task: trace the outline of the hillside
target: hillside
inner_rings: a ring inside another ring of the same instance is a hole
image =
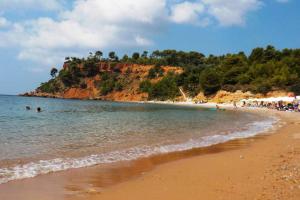
[[[189,98],[202,99],[219,99],[223,96],[230,96],[229,93],[235,96],[266,96],[278,93],[283,94],[293,93],[300,94],[300,49],[288,49],[278,50],[271,46],[264,48],[254,48],[248,57],[243,51],[236,54],[229,54],[218,56],[211,55],[207,56],[201,53],[193,51],[187,52],[173,50],[155,51],[150,54],[146,51],[141,54],[136,52],[130,57],[125,55],[120,60],[114,52],[110,52],[108,58],[103,58],[103,53],[99,51],[92,53],[86,58],[66,57],[64,65],[60,71],[55,68],[51,70],[52,79],[44,83],[33,92],[24,94],[27,96],[38,96],[68,98],[113,100],[120,101],[163,100],[171,100],[182,99],[179,88],[183,90]]]
[[[162,73],[152,78],[149,78],[149,72],[156,67],[152,65],[129,64],[104,62],[100,62],[96,64],[98,70],[95,71],[96,76],[86,76],[70,77],[70,80],[66,80],[63,73],[73,73],[72,64],[68,63],[64,64],[63,68],[58,76],[45,83],[42,83],[34,92],[26,93],[25,96],[34,96],[73,99],[96,99],[103,100],[126,101],[140,101],[147,100],[149,96],[147,92],[140,90],[140,84],[148,81],[152,84],[158,83],[161,80],[168,75],[175,74],[180,74],[184,71],[181,67],[163,66],[161,67]],[[75,66],[83,72],[83,66],[80,65]],[[73,82],[68,83],[71,79]],[[78,78],[78,80],[72,80]]]

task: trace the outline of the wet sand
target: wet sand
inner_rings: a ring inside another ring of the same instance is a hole
[[[281,118],[284,125],[276,130],[275,133],[258,136],[252,138],[236,140],[206,148],[154,157],[131,162],[117,163],[113,165],[101,166],[72,170],[41,176],[35,178],[11,182],[0,186],[0,200],[15,200],[19,199],[26,200],[58,200],[62,199],[71,200],[79,200],[83,199],[94,200],[113,200],[128,199],[132,200],[149,199],[203,199],[207,200],[226,199],[230,200],[239,199],[277,199],[281,200],[292,199],[299,200],[300,194],[300,113],[295,113],[266,111],[269,115],[273,113]]]

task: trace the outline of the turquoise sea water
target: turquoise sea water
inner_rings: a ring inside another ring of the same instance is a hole
[[[207,146],[237,138],[251,136],[270,128],[274,119],[266,119],[252,114],[230,111],[217,111],[200,108],[182,106],[135,103],[125,103],[109,102],[35,98],[12,96],[0,96],[0,184],[13,180],[33,177],[42,174],[69,169],[128,160],[132,160],[153,155],[185,150]],[[42,112],[36,113],[36,107],[42,107]],[[26,106],[31,106],[31,110],[26,110]]]

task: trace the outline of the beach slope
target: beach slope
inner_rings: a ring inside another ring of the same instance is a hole
[[[229,142],[222,145],[225,149],[234,146],[238,146],[242,147],[234,150],[224,151],[220,153],[210,154],[189,158],[161,165],[155,169],[138,178],[118,185],[105,190],[99,194],[90,196],[90,200],[116,200],[123,199],[138,200],[142,199],[147,200],[161,200],[203,199],[208,200],[227,199],[233,200],[262,199],[299,200],[300,192],[300,115],[293,113],[276,113],[286,124],[277,130],[275,134],[269,136]]]

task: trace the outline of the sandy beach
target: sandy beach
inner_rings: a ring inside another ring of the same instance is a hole
[[[152,171],[134,180],[120,184],[90,198],[93,199],[121,199],[126,196],[126,199],[232,199],[299,199],[300,195],[300,131],[299,115],[294,113],[276,113],[286,124],[277,130],[275,134],[264,137],[233,141],[222,145],[225,149],[231,146],[241,146],[237,149],[210,154],[198,156],[165,164],[158,167]]]
[[[299,199],[300,195],[300,119],[299,114],[291,113],[279,113],[275,113],[286,123],[273,134],[262,138],[257,137],[251,139],[239,140],[223,144],[224,147],[229,149],[231,145],[240,147],[236,149],[210,154],[198,156],[165,164],[158,167],[152,171],[134,180],[120,184],[90,198],[93,199],[123,199],[126,195],[126,199],[286,199]]]
[[[21,199],[26,200],[54,200],[58,199],[75,200],[85,199],[92,200],[110,200],[129,199],[134,200],[149,199],[203,199],[207,200],[226,199],[230,200],[251,199],[261,199],[298,200],[300,196],[300,117],[299,113],[281,112],[266,110],[251,109],[251,112],[267,113],[269,115],[275,115],[281,119],[279,127],[274,131],[252,138],[236,140],[206,148],[141,160],[129,163],[118,163],[115,168],[108,169],[97,166],[88,168],[72,170],[40,176],[35,178],[11,182],[0,186],[0,199],[11,200]]]

